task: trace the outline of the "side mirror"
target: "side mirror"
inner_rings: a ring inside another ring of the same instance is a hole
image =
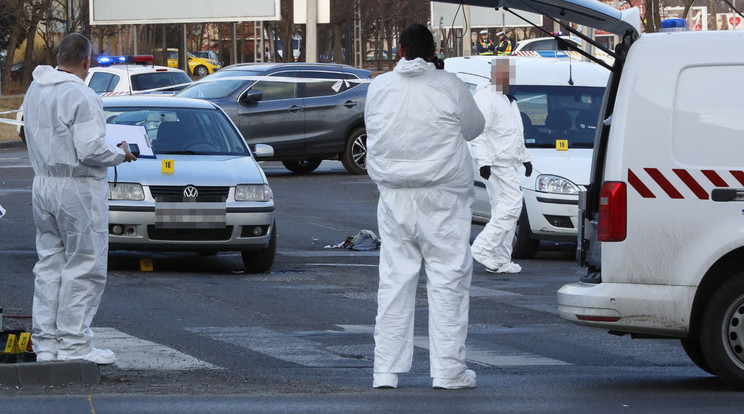
[[[274,150],[271,145],[263,144],[256,144],[253,151],[255,158],[259,160],[262,159],[269,158],[274,156]]]
[[[242,95],[241,99],[240,100],[241,103],[246,103],[248,104],[255,103],[262,100],[263,95],[262,91],[258,90],[252,91],[254,90],[249,90],[249,91]]]

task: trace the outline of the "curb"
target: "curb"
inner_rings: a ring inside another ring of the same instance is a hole
[[[0,148],[23,148],[25,147],[24,143],[20,140],[14,140],[12,141],[0,141]]]
[[[4,364],[0,364],[0,385],[7,386],[55,386],[69,384],[98,384],[100,381],[100,372],[97,364],[90,361],[76,360],[78,361],[41,362],[31,362]]]

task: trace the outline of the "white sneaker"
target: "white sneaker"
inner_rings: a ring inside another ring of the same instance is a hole
[[[496,269],[486,268],[486,271],[492,273],[520,273],[522,269],[521,266],[515,263],[511,262],[510,262],[503,265]]]
[[[99,365],[107,365],[114,364],[116,360],[115,354],[110,350],[94,348],[92,351],[85,355],[80,356],[70,355],[58,355],[57,360],[61,361],[72,360],[84,360],[93,362]]]
[[[392,389],[397,388],[398,382],[398,375],[394,373],[373,373],[373,388],[377,388]]]
[[[472,388],[476,388],[476,373],[472,370],[466,370],[457,378],[452,379],[446,378],[433,378],[433,389],[446,389],[451,390]]]

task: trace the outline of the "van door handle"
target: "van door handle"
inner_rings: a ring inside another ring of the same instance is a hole
[[[357,105],[358,103],[355,101],[354,101],[348,100],[350,101],[346,101],[346,103],[344,105],[349,108],[351,108]]]
[[[717,189],[713,189],[711,193],[711,197],[712,201],[722,202],[735,201],[744,201],[744,189],[731,189],[727,188],[723,189],[719,188]]]

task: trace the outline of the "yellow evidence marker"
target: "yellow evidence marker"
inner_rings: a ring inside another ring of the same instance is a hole
[[[174,160],[170,160],[164,159],[162,161],[162,173],[170,174],[174,173]]]

